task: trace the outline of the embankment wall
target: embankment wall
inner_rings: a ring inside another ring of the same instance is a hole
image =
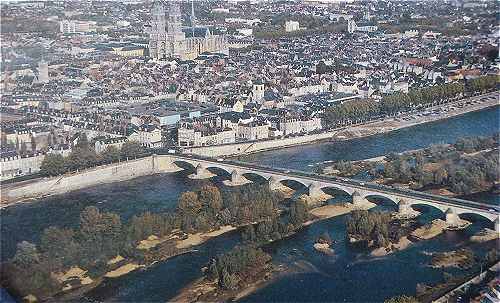
[[[7,185],[2,187],[2,204],[17,200],[32,198],[53,194],[59,194],[99,184],[128,180],[133,178],[152,174],[157,171],[155,164],[164,162],[162,161],[153,161],[153,155],[145,158],[107,165],[79,172],[56,177],[44,178]]]
[[[263,141],[247,142],[223,145],[200,147],[187,148],[183,149],[183,153],[193,154],[203,156],[211,157],[232,156],[242,154],[247,154],[277,148],[311,143],[317,141],[330,139],[338,132],[334,131],[332,132],[328,132],[317,134],[305,135],[296,137],[275,139]]]

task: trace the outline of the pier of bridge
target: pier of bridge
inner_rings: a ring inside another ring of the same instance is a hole
[[[252,182],[244,176],[256,175],[266,179],[270,189],[275,190],[283,187],[288,182],[295,182],[302,185],[311,199],[323,195],[326,188],[344,192],[352,197],[352,203],[356,205],[365,205],[369,197],[383,198],[393,202],[401,216],[414,216],[415,212],[412,207],[416,205],[426,205],[440,210],[449,226],[463,226],[464,220],[459,216],[469,214],[478,215],[494,223],[495,229],[500,232],[499,214],[497,210],[490,209],[491,205],[483,204],[470,201],[449,198],[373,184],[366,184],[360,181],[348,179],[331,178],[327,176],[315,175],[302,172],[291,172],[287,170],[258,166],[251,164],[228,161],[219,162],[214,160],[174,155],[158,155],[153,158],[157,163],[153,166],[157,168],[158,172],[165,172],[178,171],[182,167],[188,167],[195,172],[188,177],[195,179],[201,179],[210,178],[217,175],[209,170],[217,169],[225,171],[230,176],[230,180],[225,180],[224,184],[231,186],[238,186]]]

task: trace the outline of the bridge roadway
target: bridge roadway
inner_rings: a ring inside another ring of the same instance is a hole
[[[459,214],[475,214],[483,217],[495,223],[498,229],[500,210],[499,206],[437,195],[405,189],[387,186],[374,183],[339,177],[322,175],[289,169],[272,167],[231,160],[218,161],[214,159],[191,155],[164,154],[156,155],[158,163],[162,163],[166,171],[180,169],[176,164],[186,163],[195,168],[198,175],[202,174],[211,168],[222,169],[231,175],[231,181],[236,182],[247,174],[258,175],[268,180],[270,186],[285,181],[294,181],[300,183],[309,189],[309,196],[320,192],[327,187],[343,191],[353,196],[357,195],[363,198],[370,196],[377,196],[386,198],[392,201],[397,205],[403,200],[410,205],[422,204],[432,206],[441,210],[442,212]]]

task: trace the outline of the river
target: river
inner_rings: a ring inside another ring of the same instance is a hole
[[[344,240],[345,230],[344,223],[345,215],[316,223],[304,229],[286,241],[280,241],[266,248],[273,256],[275,262],[292,268],[292,273],[274,282],[242,300],[246,302],[281,301],[380,301],[401,293],[414,294],[416,283],[434,283],[442,280],[442,271],[425,266],[430,257],[423,252],[442,251],[463,245],[466,238],[481,227],[483,223],[476,223],[466,230],[458,232],[448,232],[432,240],[419,242],[405,250],[382,258],[372,258],[347,246]],[[201,182],[186,178],[185,173],[181,173],[155,175],[118,183],[102,185],[62,195],[45,198],[35,202],[11,206],[1,211],[1,246],[2,260],[13,257],[17,241],[27,240],[37,244],[42,230],[52,224],[62,227],[76,227],[79,213],[84,207],[92,205],[102,210],[117,212],[125,221],[135,214],[146,211],[157,212],[173,210],[181,192],[192,189]],[[499,130],[499,106],[445,120],[375,136],[342,142],[328,142],[265,152],[244,157],[240,160],[281,167],[310,170],[317,164],[326,161],[343,159],[354,160],[378,156],[388,153],[420,148],[437,143],[451,143],[461,136],[490,135]],[[107,281],[87,295],[82,301],[133,301],[164,302],[176,295],[181,288],[202,275],[200,269],[214,256],[225,251],[238,243],[240,234],[233,232],[211,240],[199,246],[197,252],[180,256],[158,264],[147,270],[141,270],[120,278]],[[325,256],[313,250],[312,245],[317,236],[326,230],[337,242],[334,246],[335,256]],[[427,221],[441,214],[430,208],[423,219]],[[484,249],[477,248],[477,252],[484,253]],[[379,206],[385,208],[392,206]]]

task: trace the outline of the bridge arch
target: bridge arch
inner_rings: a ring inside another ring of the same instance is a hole
[[[232,171],[230,171],[226,169],[219,166],[215,166],[209,165],[211,166],[206,166],[206,168],[205,169],[214,174],[220,177],[231,177]]]
[[[335,195],[335,192],[340,192],[349,196],[353,196],[352,195],[354,191],[355,190],[344,187],[335,185],[331,184],[333,185],[322,186],[321,189],[324,192],[330,194],[330,192],[334,194],[332,195]]]
[[[381,193],[368,193],[361,196],[365,199],[371,202],[376,203],[373,201],[373,198],[380,199],[384,201],[389,201],[390,204],[396,207],[398,206],[399,202],[400,199],[397,198],[392,196]]]
[[[444,210],[440,208],[435,206],[435,205],[422,202],[418,202],[414,203],[409,203],[411,208],[417,211],[418,211],[427,216],[430,215],[436,215],[432,217],[434,217],[444,219],[446,210]]]
[[[188,161],[180,160],[174,160],[172,163],[177,166],[185,170],[192,170],[192,171],[196,170],[196,165]]]
[[[249,180],[255,183],[260,184],[264,184],[268,182],[268,179],[263,176],[263,175],[253,172],[243,172],[242,175]]]
[[[281,183],[281,184],[289,188],[296,190],[306,190],[308,189],[308,185],[300,181],[296,180],[292,178],[283,178],[278,181]]]
[[[470,212],[471,211],[466,211],[460,212],[462,211],[457,211],[457,215],[462,219],[468,221],[472,223],[476,223],[476,222],[486,226],[489,228],[494,229],[494,221],[493,221],[486,217],[478,213]]]

